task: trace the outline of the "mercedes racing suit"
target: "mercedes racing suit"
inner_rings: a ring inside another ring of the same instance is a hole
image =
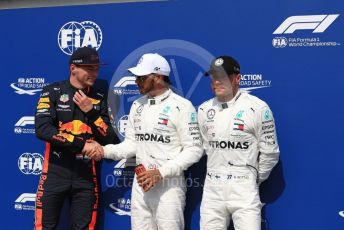
[[[136,155],[136,160],[137,164],[143,164],[147,170],[152,169],[158,169],[163,177],[162,181],[155,185],[152,189],[145,193],[138,184],[135,175],[132,191],[131,216],[132,229],[149,230],[157,229],[162,230],[175,230],[184,228],[184,219],[183,212],[185,204],[185,192],[186,188],[183,172],[192,164],[199,161],[203,153],[201,138],[198,125],[196,112],[191,102],[177,95],[169,89],[164,93],[154,98],[148,98],[144,96],[133,102],[130,112],[127,126],[125,132],[125,141],[117,145],[108,145],[104,147],[105,157],[116,160],[132,157]]]
[[[275,125],[272,113],[267,104],[263,101],[254,96],[248,94],[239,90],[235,97],[229,102],[223,103],[214,98],[203,103],[198,110],[198,117],[205,150],[208,157],[207,162],[207,172],[201,206],[201,219],[200,224],[202,230],[215,229],[227,229],[231,216],[236,230],[259,230],[261,223],[261,205],[258,184],[268,178],[269,174],[278,161],[279,157],[279,149],[276,137]]]
[[[84,92],[92,101],[93,109],[85,114],[73,101],[73,96],[78,89],[74,88],[68,80],[52,84],[44,88],[42,93],[38,102],[35,120],[35,131],[38,138],[46,141],[46,147],[43,168],[38,187],[36,199],[35,229],[56,229],[61,209],[64,201],[67,196],[70,200],[71,224],[73,229],[93,229],[95,225],[96,221],[98,202],[98,189],[95,162],[86,156],[84,156],[81,152],[87,140],[94,139],[101,144],[116,143],[118,140],[110,123],[108,115],[107,104],[103,94],[91,88],[87,88]]]

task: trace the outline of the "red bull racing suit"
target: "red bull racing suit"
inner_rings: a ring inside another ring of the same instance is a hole
[[[272,169],[278,161],[279,157],[279,149],[276,136],[274,119],[271,111],[266,103],[254,96],[248,94],[239,90],[239,91],[231,101],[223,103],[214,98],[204,103],[199,107],[198,112],[199,123],[207,156],[207,170],[201,206],[201,229],[205,230],[212,229],[227,229],[231,216],[236,230],[259,230],[261,223],[261,205],[258,188],[258,184],[267,179]]]
[[[102,145],[112,143],[117,143],[118,140],[110,123],[108,113],[107,104],[103,94],[90,87],[82,91],[92,100],[93,109],[85,114],[73,101],[73,96],[78,89],[74,88],[68,80],[52,84],[44,88],[38,102],[35,120],[35,128],[36,136],[46,142],[46,147],[43,168],[38,187],[36,200],[35,223],[35,229],[56,229],[59,218],[60,211],[66,197],[70,199],[70,212],[72,229],[93,229],[96,222],[98,202],[98,186],[97,182],[95,162],[82,154],[82,150],[87,140],[93,139]]]
[[[156,229],[163,230],[176,230],[184,229],[184,219],[183,212],[185,204],[185,192],[186,188],[183,172],[192,164],[199,161],[203,154],[201,138],[198,125],[196,112],[190,101],[179,96],[170,90],[168,90],[164,93],[154,98],[150,98],[144,96],[133,102],[130,112],[127,126],[125,132],[125,141],[117,145],[108,145],[104,147],[105,157],[117,160],[132,157],[136,155],[136,160],[137,164],[143,164],[147,170],[152,169],[159,169],[163,179],[150,190],[146,194],[138,184],[135,176],[132,190],[131,211],[131,219],[132,229],[137,230],[152,230]]]

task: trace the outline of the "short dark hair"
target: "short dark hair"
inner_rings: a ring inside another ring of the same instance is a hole
[[[172,85],[172,83],[169,77],[164,75],[160,75],[163,77],[163,81],[169,85]]]

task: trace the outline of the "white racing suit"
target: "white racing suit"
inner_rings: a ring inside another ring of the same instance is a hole
[[[125,132],[125,139],[122,143],[115,145],[108,145],[104,147],[105,157],[116,160],[133,157],[136,155],[136,163],[144,165],[147,170],[152,169],[158,169],[164,178],[149,191],[145,193],[138,184],[135,176],[132,190],[131,217],[132,229],[148,230],[159,229],[173,230],[184,229],[184,219],[183,212],[185,204],[185,193],[186,189],[183,171],[201,158],[203,153],[201,137],[197,120],[197,114],[191,102],[179,96],[170,90],[159,96],[151,99],[144,96],[133,102],[130,112],[127,126]]]
[[[205,150],[208,157],[207,162],[207,170],[201,206],[201,218],[200,225],[203,230],[227,229],[231,217],[233,220],[234,226],[236,230],[259,230],[261,227],[261,205],[258,184],[268,178],[269,174],[278,161],[279,157],[279,149],[276,137],[275,125],[272,113],[267,104],[263,101],[254,96],[248,94],[239,90],[236,95],[231,101],[223,103],[219,102],[216,98],[211,99],[203,103],[198,110],[198,117]]]

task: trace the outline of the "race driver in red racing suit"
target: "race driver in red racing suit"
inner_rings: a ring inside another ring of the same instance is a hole
[[[104,99],[104,94],[91,87],[98,76],[99,62],[98,52],[93,49],[84,47],[74,52],[70,60],[70,80],[54,83],[44,88],[37,105],[35,120],[35,131],[38,138],[46,141],[46,147],[43,168],[37,191],[35,218],[35,229],[56,229],[60,214],[65,198],[69,198],[71,223],[72,229],[94,229],[97,215],[98,199],[98,189],[95,162],[84,154],[90,151],[97,151],[98,142],[102,145],[119,142],[110,123],[108,114],[107,103]]]

